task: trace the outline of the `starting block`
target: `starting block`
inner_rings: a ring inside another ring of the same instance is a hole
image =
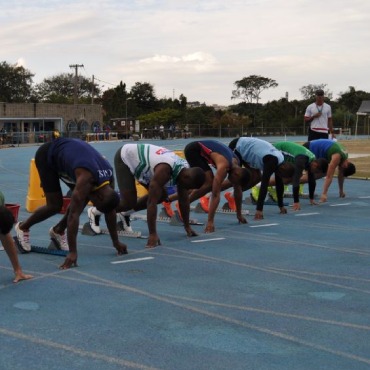
[[[177,226],[183,226],[183,222],[177,210],[175,211],[174,212],[174,216],[170,217],[168,217],[166,213],[164,208],[162,208],[162,209],[157,217],[156,221],[159,222],[169,223],[170,225]],[[147,215],[141,214],[134,214],[132,215],[131,216],[131,220],[138,220],[147,221]],[[190,225],[203,225],[205,224],[197,221],[199,220],[194,219],[190,219],[189,222]]]
[[[122,223],[118,222],[117,225],[117,232],[119,236],[131,237],[132,238],[148,238],[144,236],[142,236],[141,232],[132,232],[124,231],[122,225]],[[97,235],[101,235],[96,233],[92,230],[92,229],[89,222],[87,222],[84,224],[79,226],[79,229],[83,235],[93,236]],[[108,235],[109,235],[109,233],[108,229],[101,229],[101,234]]]
[[[183,222],[177,210],[175,211],[174,212],[174,216],[172,216],[169,223],[174,226],[183,226]],[[199,222],[195,219],[190,219],[189,222],[190,225],[204,225],[204,223],[200,222]]]
[[[54,241],[51,240],[49,245],[47,248],[43,247],[35,246],[32,245],[30,251],[25,251],[20,244],[17,238],[18,237],[13,237],[13,238],[18,249],[20,253],[24,254],[25,253],[35,252],[38,253],[54,255],[62,256],[66,257],[69,252],[70,251],[62,250],[58,249],[58,248]]]
[[[299,194],[299,198],[302,199],[309,199],[309,194],[307,193],[303,193],[305,194]],[[293,198],[293,193],[289,193],[291,192],[288,193],[284,193],[284,198]],[[315,197],[317,196],[315,193]]]
[[[257,204],[252,197],[252,196],[245,198],[245,203],[247,204],[251,204],[255,205]],[[274,201],[270,199],[266,199],[264,202],[264,205],[277,205],[277,202]],[[285,202],[284,201],[283,206],[289,206],[289,203]]]
[[[216,213],[227,214],[231,214],[236,215],[236,211],[230,209],[229,204],[227,201],[222,207],[223,208],[218,208],[216,211]],[[198,202],[197,204],[192,210],[197,213],[206,213],[201,206],[200,202],[199,204]],[[242,215],[248,215],[250,211],[246,210],[242,210]]]

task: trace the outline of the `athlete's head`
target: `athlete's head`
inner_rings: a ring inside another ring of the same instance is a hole
[[[205,174],[203,170],[199,167],[194,167],[190,168],[184,168],[179,174],[177,178],[177,184],[185,188],[186,189],[196,189],[200,188],[203,184],[205,180]]]
[[[346,160],[342,162],[340,166],[342,168],[343,174],[346,178],[347,177],[351,176],[356,173],[356,169],[355,165],[347,160]]]
[[[292,163],[284,162],[282,164],[278,166],[277,173],[283,178],[292,178],[294,174],[295,170],[294,166]]]
[[[243,186],[244,185],[248,184],[251,178],[251,174],[249,169],[237,166],[232,169],[229,174],[228,178],[232,184],[238,184]]]
[[[100,212],[105,213],[109,213],[119,205],[120,198],[116,191],[108,184],[104,186],[91,193],[90,198],[94,205]]]
[[[323,158],[313,160],[310,164],[310,170],[313,175],[315,175],[315,178],[319,178],[325,176],[327,171],[328,166],[328,162],[327,160]]]

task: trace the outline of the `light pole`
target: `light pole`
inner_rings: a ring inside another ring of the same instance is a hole
[[[128,133],[128,104],[128,100],[132,100],[132,98],[131,97],[127,97],[126,100],[125,108],[126,108],[125,114],[125,118],[126,132],[126,138],[127,140],[129,136]]]

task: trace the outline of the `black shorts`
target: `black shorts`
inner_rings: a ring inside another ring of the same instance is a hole
[[[192,142],[188,144],[187,144],[184,150],[184,154],[186,159],[189,164],[190,167],[198,167],[202,168],[205,172],[208,171],[212,171],[212,170],[209,164],[206,159],[202,156],[202,151],[201,147],[198,142]]]
[[[45,193],[62,192],[59,175],[58,175],[57,171],[48,164],[48,151],[51,143],[46,143],[39,147],[40,148],[36,151],[35,158],[35,163],[40,177],[41,185]]]

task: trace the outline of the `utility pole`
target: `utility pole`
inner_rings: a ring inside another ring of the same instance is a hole
[[[82,64],[76,64],[68,66],[75,69],[74,87],[74,104],[77,104],[78,102],[78,68],[81,67],[83,68],[85,66]]]
[[[94,75],[92,75],[92,88],[91,101],[92,106],[94,103]]]

